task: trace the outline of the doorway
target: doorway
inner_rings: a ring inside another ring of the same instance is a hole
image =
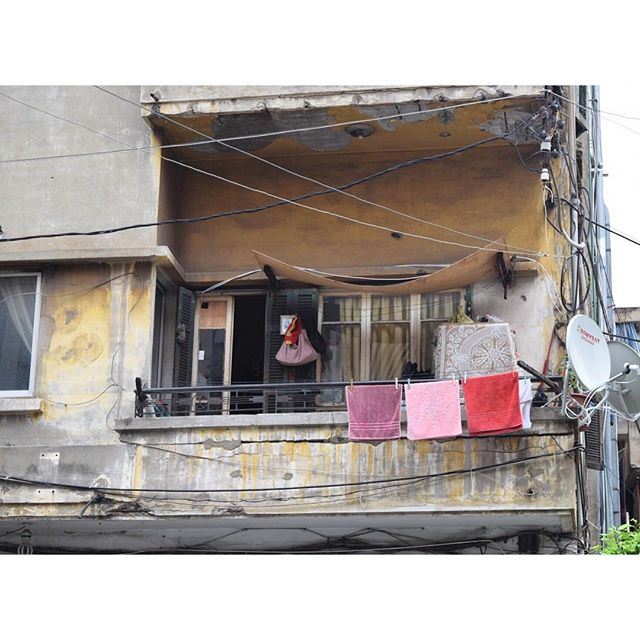
[[[265,318],[266,295],[240,295],[235,297],[231,382],[237,384],[262,383],[264,374]]]
[[[231,378],[232,384],[259,384],[263,383],[264,367],[265,323],[266,295],[240,295],[235,297],[234,312],[234,323]],[[239,391],[231,391],[230,405],[232,413],[261,413],[263,409],[263,394],[253,391]]]

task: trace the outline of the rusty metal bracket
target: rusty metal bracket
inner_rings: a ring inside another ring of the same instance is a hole
[[[504,299],[507,300],[507,289],[512,285],[513,277],[513,268],[508,267],[504,257],[504,253],[499,251],[496,255],[496,259],[500,277],[502,283],[504,294]]]
[[[269,282],[269,290],[274,291],[279,290],[280,286],[276,276],[272,268],[267,263],[263,267],[263,271],[267,277]]]

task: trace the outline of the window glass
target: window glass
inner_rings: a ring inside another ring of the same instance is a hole
[[[374,380],[388,380],[400,376],[405,365],[410,358],[410,296],[394,296],[372,295],[371,300],[370,370],[369,379]]]
[[[201,354],[203,358],[198,360],[198,375],[197,384],[200,386],[210,386],[223,384],[224,378],[225,351],[225,345],[226,329],[201,329],[199,332],[199,355]]]
[[[28,391],[30,384],[33,335],[34,331],[34,317],[36,304],[37,282],[37,276],[8,276],[0,278],[0,391]]]
[[[361,328],[359,324],[329,324],[322,327],[322,335],[327,346],[321,361],[321,381],[340,381],[361,380],[360,366],[361,358]]]
[[[371,367],[370,380],[390,380],[401,375],[404,366],[410,358],[410,327],[408,323],[381,324],[373,324],[371,331]]]
[[[462,301],[460,291],[421,295],[420,321],[420,369],[429,373],[434,373],[434,366],[433,359],[437,337],[437,329],[438,325],[449,320],[457,311]]]
[[[358,296],[336,296],[334,297],[325,297],[323,301],[323,322],[361,322],[361,298]]]
[[[455,314],[460,304],[460,291],[435,294],[422,294],[421,299],[421,319],[425,320],[429,319],[448,320]]]
[[[327,347],[321,357],[320,380],[330,382],[357,380],[363,379],[361,373],[362,299],[358,296],[328,296],[323,299],[323,316],[321,332]],[[345,404],[343,389],[325,389],[320,394],[317,401],[319,405],[334,405]]]
[[[371,322],[408,321],[410,318],[410,296],[393,296],[373,295],[371,299]]]

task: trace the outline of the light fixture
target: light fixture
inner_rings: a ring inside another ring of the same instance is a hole
[[[33,554],[33,547],[31,544],[31,531],[28,529],[24,529],[21,534],[21,543],[18,547],[16,552],[20,555],[29,555]]]
[[[370,136],[374,132],[374,128],[370,125],[366,124],[353,124],[346,127],[346,132],[351,136],[355,138],[362,139]]]

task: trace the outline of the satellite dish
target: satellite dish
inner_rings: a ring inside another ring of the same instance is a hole
[[[611,376],[611,362],[605,338],[599,326],[590,318],[584,315],[575,315],[568,324],[566,342],[569,359],[572,367],[581,384],[588,389],[592,390],[605,384]]]
[[[622,414],[631,418],[640,413],[640,380],[636,371],[630,371],[629,373],[622,375],[612,382],[608,400],[611,405]],[[640,355],[632,348],[625,343],[616,341],[607,343],[610,357],[611,377],[624,373],[627,364],[634,365],[640,365]]]

